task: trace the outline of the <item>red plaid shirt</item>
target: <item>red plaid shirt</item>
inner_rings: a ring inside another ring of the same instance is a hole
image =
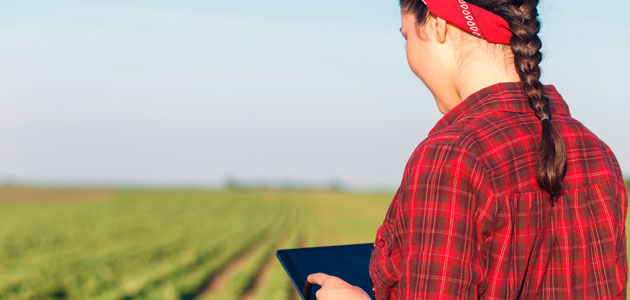
[[[568,168],[563,184],[564,190],[553,208],[546,193],[537,186],[535,169],[541,135],[541,122],[535,117],[519,82],[496,84],[476,92],[445,115],[416,148],[407,163],[401,184],[378,231],[370,265],[370,274],[377,299],[516,299],[520,291],[520,299],[626,299],[627,268],[625,222],[627,206],[627,193],[620,168],[614,155],[604,142],[571,116],[567,105],[552,85],[545,86],[545,94],[550,100],[553,124],[567,144]]]

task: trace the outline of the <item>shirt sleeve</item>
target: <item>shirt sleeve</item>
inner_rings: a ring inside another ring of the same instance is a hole
[[[369,266],[370,276],[374,284],[373,291],[378,300],[395,300],[396,295],[392,293],[399,278],[401,272],[397,269],[400,264],[401,259],[399,249],[398,244],[394,239],[395,236],[393,223],[397,215],[397,204],[404,185],[401,184],[392,201],[386,214],[385,220],[378,228]]]
[[[610,162],[615,172],[616,177],[619,182],[619,193],[618,198],[619,204],[619,208],[615,210],[616,215],[618,221],[616,229],[616,239],[617,241],[615,257],[616,255],[616,278],[617,290],[616,299],[627,299],[628,266],[626,236],[626,226],[625,226],[627,214],[628,200],[627,190],[619,163],[615,155],[607,144],[600,140],[599,140],[608,154]]]
[[[617,231],[617,238],[616,267],[616,271],[617,287],[618,291],[616,297],[618,299],[627,299],[628,264],[627,255],[626,232],[625,221],[626,219],[628,200],[627,190],[624,184],[621,184],[619,201],[620,200],[619,218],[619,223]]]
[[[396,299],[478,299],[477,287],[483,280],[487,266],[482,266],[481,258],[488,254],[483,244],[477,242],[481,239],[477,229],[478,213],[492,196],[490,187],[478,158],[462,147],[450,144],[429,145],[417,147],[407,165],[397,205],[397,212],[393,222],[392,256],[400,259],[395,260],[393,269],[399,271],[399,277],[395,287]]]

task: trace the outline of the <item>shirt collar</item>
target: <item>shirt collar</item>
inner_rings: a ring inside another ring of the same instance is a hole
[[[452,109],[441,118],[429,133],[430,135],[473,113],[493,111],[502,111],[528,113],[533,113],[526,95],[524,94],[522,82],[502,82],[484,88],[474,93],[467,98]],[[567,104],[562,98],[553,85],[543,85],[544,95],[549,98],[552,117],[556,114],[565,115],[571,115]]]

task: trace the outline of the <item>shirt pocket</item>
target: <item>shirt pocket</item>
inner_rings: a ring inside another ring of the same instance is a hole
[[[370,266],[370,274],[376,289],[387,289],[393,287],[399,280],[400,273],[392,254],[395,250],[393,248],[394,226],[387,222],[385,222],[378,228],[373,250],[371,255]]]

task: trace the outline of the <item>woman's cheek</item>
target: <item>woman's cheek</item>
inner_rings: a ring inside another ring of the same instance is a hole
[[[428,54],[420,46],[415,44],[412,42],[407,44],[407,60],[410,67],[413,73],[421,80],[426,84],[426,73],[428,68],[427,64]]]
[[[414,47],[413,43],[408,42],[406,48],[407,59],[409,66],[412,71],[417,77],[421,78],[420,65],[418,49]]]

